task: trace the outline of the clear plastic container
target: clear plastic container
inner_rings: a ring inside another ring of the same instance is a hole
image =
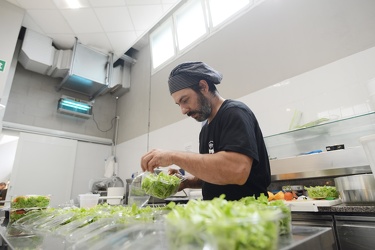
[[[145,176],[146,172],[143,172],[135,177],[129,186],[128,202],[128,206],[132,206],[134,204],[138,207],[142,207],[146,205],[150,199],[150,195],[147,194],[142,188],[141,183],[142,185],[142,180]]]
[[[112,250],[123,249],[151,250],[163,250],[168,249],[167,244],[165,233],[164,225],[157,223],[137,223],[121,230],[106,237],[94,244],[90,246],[90,250],[108,249],[106,250],[114,249]]]
[[[149,195],[160,199],[165,199],[177,193],[182,179],[180,178],[176,175],[170,175],[162,171],[157,174],[155,173],[145,172],[145,173],[142,179],[142,183],[141,186],[144,191]]]
[[[34,231],[38,233],[43,233],[52,232],[61,225],[65,223],[74,217],[75,214],[72,212],[68,212],[66,213],[58,214],[52,218],[51,218],[48,220],[44,221],[41,223],[39,223],[33,227],[33,231]]]
[[[95,217],[95,216],[90,215],[88,216],[74,220],[57,228],[55,231],[55,234],[66,236],[70,234],[75,230],[79,228],[81,228],[87,225],[92,222]]]
[[[89,194],[80,194],[79,196],[80,208],[91,208],[97,205],[98,203],[100,194],[93,194],[87,193]]]
[[[77,241],[72,245],[71,249],[80,250],[80,249],[84,250],[89,249],[93,249],[92,247],[102,241],[109,237],[115,233],[127,227],[127,225],[121,224],[107,224],[87,234],[82,238]]]
[[[87,237],[88,237],[94,232],[109,225],[111,225],[115,224],[115,219],[111,218],[102,218],[98,220],[91,223],[80,228],[78,228],[66,236],[66,240],[71,243],[78,242],[76,241],[82,240]]]
[[[214,214],[205,214],[205,211],[200,208],[194,215],[190,215],[186,218],[166,216],[166,224],[166,232],[169,245],[169,249],[217,249],[221,250],[232,249],[245,249],[272,250],[277,249],[279,237],[279,225],[282,214],[278,208],[263,206],[258,208],[254,206],[252,210],[245,210],[250,212],[245,216],[233,217],[234,215],[227,217],[220,212],[221,216],[218,217]]]
[[[34,212],[38,210],[42,210],[47,208],[49,206],[50,200],[50,195],[23,195],[19,196],[16,196],[12,197],[11,201],[10,212],[10,224],[11,224],[27,215],[30,212]]]

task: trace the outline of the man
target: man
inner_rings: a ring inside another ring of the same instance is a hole
[[[0,200],[5,200],[7,191],[6,187],[6,183],[2,182],[0,184]]]
[[[262,193],[267,194],[267,188],[270,183],[270,169],[268,156],[262,133],[256,118],[250,109],[241,102],[233,100],[227,100],[220,96],[215,86],[221,82],[223,75],[203,62],[187,62],[179,65],[171,71],[168,82],[170,93],[176,104],[180,106],[182,112],[200,122],[205,121],[199,136],[199,148],[200,154],[188,152],[171,151],[156,149],[150,151],[141,158],[141,166],[143,170],[153,172],[154,168],[169,166],[175,164],[193,175],[181,184],[180,189],[189,188],[202,188],[203,200],[209,200],[224,194],[227,200],[238,200],[243,197],[255,195],[257,197]]]

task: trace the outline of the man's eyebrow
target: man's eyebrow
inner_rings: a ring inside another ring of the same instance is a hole
[[[178,105],[180,104],[182,99],[186,97],[188,95],[184,95],[180,97],[178,101],[178,102],[175,103]]]

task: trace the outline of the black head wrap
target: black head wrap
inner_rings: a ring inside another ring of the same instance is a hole
[[[171,94],[182,89],[190,87],[196,84],[198,84],[199,80],[207,80],[215,84],[219,84],[222,79],[222,74],[212,68],[206,64],[202,62],[186,62],[177,66],[171,71],[168,82],[169,86],[170,94]]]

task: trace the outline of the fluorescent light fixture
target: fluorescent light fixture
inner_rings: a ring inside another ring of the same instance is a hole
[[[66,2],[69,8],[73,9],[77,9],[82,7],[79,1],[80,0],[66,0]]]
[[[58,112],[74,116],[89,119],[92,115],[92,102],[88,102],[84,101],[74,98],[66,96],[62,96],[59,100],[57,110]]]

